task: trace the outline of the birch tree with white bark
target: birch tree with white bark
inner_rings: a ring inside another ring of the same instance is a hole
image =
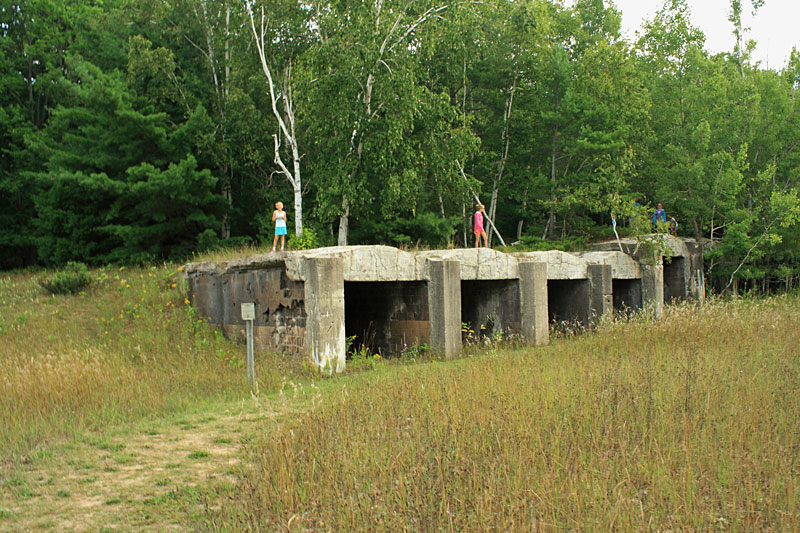
[[[293,80],[293,64],[291,59],[286,59],[282,66],[271,65],[272,55],[269,49],[275,44],[270,29],[271,21],[261,6],[255,14],[253,2],[245,1],[250,23],[250,27],[263,73],[265,75],[269,91],[269,99],[272,113],[277,123],[277,131],[272,135],[275,172],[286,178],[293,191],[295,231],[295,235],[299,237],[303,231],[303,185],[301,171],[301,155],[297,131],[297,118]],[[284,160],[284,154],[288,155],[288,160]]]

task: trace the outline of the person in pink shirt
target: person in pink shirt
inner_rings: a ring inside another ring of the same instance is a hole
[[[485,246],[488,247],[488,238],[486,233],[484,229],[484,217],[485,207],[481,204],[477,204],[476,208],[477,210],[474,215],[474,231],[476,240],[475,243],[475,248],[478,248],[480,244],[480,237],[483,236]]]

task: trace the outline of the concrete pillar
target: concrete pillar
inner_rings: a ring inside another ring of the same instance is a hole
[[[593,324],[597,322],[601,317],[608,313],[613,312],[613,295],[612,272],[611,265],[601,264],[589,264],[587,268],[589,283],[589,322]]]
[[[430,279],[428,283],[428,304],[430,319],[430,343],[433,348],[438,350],[448,357],[458,355],[461,351],[461,267],[460,262],[452,260],[430,260]]]
[[[660,318],[663,312],[664,295],[663,276],[663,267],[660,255],[657,261],[653,264],[644,261],[640,262],[642,277],[642,302],[644,310],[651,311],[656,318]]]
[[[346,357],[343,258],[305,258],[305,274],[304,293],[306,316],[306,345],[312,361],[325,373],[344,372]]]
[[[518,263],[520,280],[519,286],[520,294],[520,310],[521,333],[523,338],[527,344],[538,346],[549,344],[548,302],[547,279],[547,264],[543,262],[521,261]]]

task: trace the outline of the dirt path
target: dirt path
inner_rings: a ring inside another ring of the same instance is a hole
[[[91,433],[48,450],[44,450],[12,467],[0,465],[0,531],[190,531],[206,505],[214,505],[214,495],[231,487],[242,460],[242,445],[260,431],[273,431],[278,415],[289,412],[285,404],[252,398],[245,401],[217,406],[202,413],[161,419],[106,433]]]

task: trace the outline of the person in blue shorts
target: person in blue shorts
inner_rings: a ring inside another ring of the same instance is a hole
[[[272,251],[275,252],[278,238],[280,235],[281,245],[281,251],[284,251],[285,237],[287,233],[286,220],[286,214],[283,210],[283,205],[280,201],[275,204],[276,208],[272,215],[272,219],[275,223],[275,238],[274,236]]]

